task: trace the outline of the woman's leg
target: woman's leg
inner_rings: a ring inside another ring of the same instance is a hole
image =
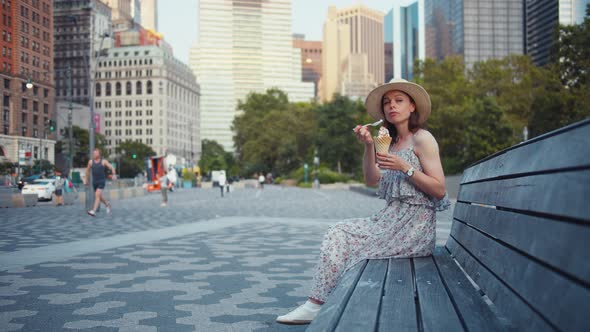
[[[344,223],[334,225],[329,229],[324,238],[321,248],[320,259],[314,277],[314,284],[307,302],[285,315],[277,317],[277,322],[287,324],[306,324],[311,322],[320,310],[321,306],[335,286],[340,276],[350,262],[352,256],[362,245],[366,237],[349,233],[344,231],[348,224]]]
[[[349,233],[344,230],[346,223],[340,223],[330,227],[325,236],[321,248],[319,260],[313,280],[313,284],[309,298],[311,302],[318,304],[322,304],[337,284],[337,282],[343,272],[348,266],[352,257],[360,248],[367,237]]]

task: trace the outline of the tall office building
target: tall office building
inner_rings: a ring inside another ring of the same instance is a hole
[[[513,54],[524,54],[524,4],[522,0],[496,0],[492,1],[474,0],[463,0],[463,48],[465,63],[469,67],[476,62],[491,59],[504,57]]]
[[[425,35],[423,12],[424,14],[424,0],[418,0],[414,2],[406,5],[401,5],[398,0],[387,15],[385,21],[389,24],[384,26],[386,47],[389,39],[391,42],[393,55],[392,60],[386,58],[386,62],[391,61],[393,69],[391,75],[395,78],[403,78],[411,81],[413,77],[413,68],[414,62],[418,59],[423,60],[425,57]]]
[[[425,42],[427,49],[437,51],[429,51],[429,55],[433,55],[439,59],[449,55],[458,55],[462,56],[467,67],[471,67],[475,62],[497,58],[501,58],[513,54],[524,54],[524,4],[522,0],[425,0],[425,26],[428,31]],[[443,27],[450,25],[452,29],[449,46],[448,30]],[[442,26],[442,29],[437,29],[436,26]]]
[[[393,10],[390,10],[387,15],[384,16],[384,25],[383,23],[384,31],[384,67],[385,71],[384,78],[384,82],[389,82],[393,77]]]
[[[547,64],[550,60],[552,48],[554,44],[555,31],[557,28],[558,24],[567,25],[579,24],[583,22],[586,12],[586,7],[590,2],[590,0],[526,0],[526,53],[532,58],[534,63],[539,66]]]
[[[0,27],[2,34],[1,48],[0,95],[2,99],[0,125],[0,152],[8,161],[15,162],[19,161],[19,155],[24,158],[26,152],[33,160],[44,159],[54,163],[55,132],[48,131],[45,124],[50,120],[55,120],[54,77],[53,31],[54,25],[52,1],[33,1],[13,0],[1,2],[2,21]]]
[[[131,4],[133,0],[103,0],[112,10],[112,17],[113,27],[114,31],[123,31],[129,29],[130,25],[130,22],[133,22],[132,10],[131,9],[132,5]]]
[[[309,82],[314,83],[314,97],[318,97],[318,85],[321,77],[322,69],[322,41],[313,41],[305,40],[305,36],[299,35],[294,35],[293,43],[293,47],[301,50],[301,55],[300,62],[301,60],[302,73],[301,73],[303,82]]]
[[[230,128],[236,113],[237,100],[243,100],[249,92],[263,92],[267,89],[277,87],[286,92],[290,101],[307,101],[314,98],[314,84],[301,81],[300,53],[295,53],[292,45],[291,16],[291,1],[279,0],[256,1],[246,0],[227,1],[201,0],[199,4],[199,14],[198,41],[191,52],[190,62],[200,84],[202,97],[201,102],[201,138],[218,141],[227,151],[233,151],[233,134]],[[299,65],[299,73],[295,69],[295,65]]]
[[[452,0],[424,0],[425,38],[425,57],[437,60],[443,60],[445,57],[453,54],[453,24],[451,6]]]
[[[111,46],[111,37],[102,38],[104,33],[111,33],[111,10],[106,4],[99,0],[78,1],[68,0],[54,0],[54,16],[55,22],[54,26],[55,44],[55,81],[56,97],[58,101],[70,101],[89,106],[89,74],[85,65],[88,61],[90,68],[94,68],[95,54],[100,46],[102,39],[104,48]],[[69,86],[68,77],[68,69],[71,76],[72,86]]]
[[[101,59],[98,66],[98,78],[96,84],[95,108],[103,120],[104,126],[103,131],[107,139],[107,147],[112,154],[118,145],[125,140],[139,141],[150,146],[158,155],[171,154],[184,157],[188,161],[197,162],[200,157],[201,145],[199,130],[199,115],[200,91],[194,75],[188,66],[175,58],[168,48],[152,45],[130,45],[130,46],[111,48],[106,56]]]
[[[373,87],[383,83],[385,74],[384,63],[383,13],[368,8],[362,5],[356,5],[348,8],[338,9],[333,6],[329,7],[327,16],[324,26],[322,69],[323,69],[320,87],[320,98],[324,101],[331,100],[335,93],[363,99]]]
[[[154,31],[158,31],[158,19],[157,10],[158,0],[142,0],[141,7],[142,5],[141,12],[141,25],[145,28]]]
[[[131,5],[131,15],[133,22],[137,24],[141,24],[142,6],[142,1],[140,0],[132,0]]]

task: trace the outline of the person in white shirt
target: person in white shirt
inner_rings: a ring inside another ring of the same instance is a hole
[[[224,190],[226,183],[226,175],[223,173],[221,173],[218,179],[220,190],[221,188],[221,197],[224,197]]]
[[[258,179],[260,187],[260,189],[264,189],[264,185],[265,179],[264,175],[261,172],[260,175]]]
[[[169,180],[168,178],[167,171],[164,169],[162,174],[158,180],[160,184],[162,197],[162,201],[161,206],[166,208],[168,199],[167,198],[167,193],[169,185]]]

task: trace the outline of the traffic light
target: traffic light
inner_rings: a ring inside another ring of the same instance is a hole
[[[136,159],[137,158],[137,154],[135,153],[132,154],[132,159]]]
[[[56,122],[53,120],[48,119],[46,120],[45,121],[45,126],[50,132],[54,132],[56,129]]]

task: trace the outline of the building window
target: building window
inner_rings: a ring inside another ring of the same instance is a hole
[[[28,100],[26,98],[22,98],[22,110],[27,110],[28,108]]]
[[[147,86],[146,90],[147,94],[152,94],[152,81],[147,81]]]
[[[48,98],[49,93],[49,89],[45,88],[44,89],[44,97],[47,98]]]
[[[44,114],[48,114],[49,112],[49,105],[45,103],[44,102],[43,108],[43,112]]]
[[[142,93],[142,82],[140,81],[139,80],[136,84],[136,93],[137,95],[141,95]]]
[[[24,126],[22,128],[21,136],[22,136],[26,137],[27,135],[27,128],[28,127]]]
[[[132,84],[131,82],[127,82],[126,85],[126,95],[131,95],[132,93]]]
[[[116,85],[116,95],[119,96],[122,94],[122,86],[120,82],[117,82]]]
[[[106,84],[106,88],[105,95],[107,96],[111,96],[111,83],[107,82]]]
[[[33,101],[33,112],[38,112],[39,110],[39,105],[37,101]]]
[[[10,104],[10,96],[6,95],[4,95],[3,98],[3,106],[7,108],[9,108]]]
[[[102,94],[102,87],[101,83],[96,83],[95,88],[96,96],[101,96]]]

